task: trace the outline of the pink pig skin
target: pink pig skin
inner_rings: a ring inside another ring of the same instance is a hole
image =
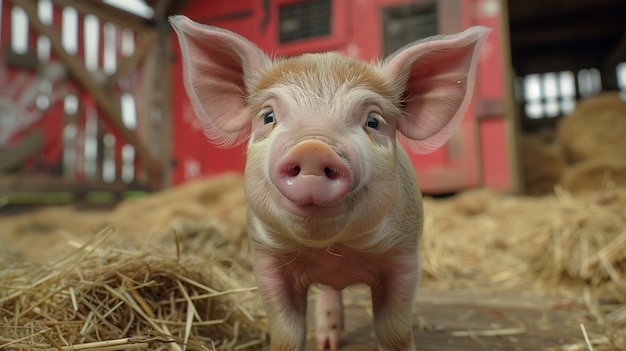
[[[412,164],[397,139],[414,152],[426,153],[442,145],[462,118],[470,101],[480,49],[489,29],[475,26],[457,35],[436,37],[411,44],[379,64],[369,64],[334,53],[310,54],[284,59],[271,59],[252,43],[232,32],[195,23],[183,16],[175,16],[170,20],[178,35],[183,54],[186,89],[196,113],[203,123],[207,137],[216,143],[226,147],[248,140],[245,185],[248,202],[248,229],[254,252],[256,278],[269,317],[271,350],[304,350],[306,342],[306,307],[309,285],[321,285],[321,294],[315,309],[316,347],[337,349],[343,325],[342,289],[355,283],[371,286],[375,332],[381,350],[415,350],[415,341],[412,332],[412,313],[420,277],[419,245],[422,228],[421,197]]]

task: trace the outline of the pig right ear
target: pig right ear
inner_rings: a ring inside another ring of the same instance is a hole
[[[480,54],[480,49],[490,30],[484,27],[473,27],[463,32],[455,35],[433,37],[407,46],[385,61],[383,66],[384,72],[396,85],[401,91],[404,112],[398,121],[399,138],[415,153],[429,153],[444,144],[454,129],[461,121],[470,103],[476,75],[476,69]]]
[[[223,147],[230,147],[245,141],[249,134],[251,124],[250,115],[245,103],[245,97],[251,84],[262,71],[269,67],[271,60],[254,44],[235,33],[218,28],[197,23],[184,16],[173,16],[168,18],[178,36],[183,58],[183,71],[185,87],[196,114],[201,120],[206,136],[213,142]]]

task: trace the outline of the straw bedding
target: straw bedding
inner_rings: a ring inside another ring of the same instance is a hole
[[[255,289],[245,232],[245,203],[240,175],[227,175],[188,184],[166,192],[123,203],[114,212],[97,214],[77,212],[68,208],[48,209],[31,214],[0,218],[0,232],[9,244],[0,249],[0,350],[77,350],[89,348],[100,351],[138,348],[183,350],[259,349],[266,341],[267,326],[261,302]],[[424,284],[453,289],[484,287],[491,289],[537,289],[583,301],[605,331],[609,348],[626,348],[626,188],[616,188],[574,196],[558,188],[555,194],[543,197],[519,197],[475,189],[445,200],[425,199],[425,234],[423,240]]]

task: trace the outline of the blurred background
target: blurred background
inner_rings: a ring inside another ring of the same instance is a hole
[[[574,192],[626,184],[626,110],[622,98],[626,98],[626,1],[620,0],[562,0],[542,1],[492,0],[235,0],[1,0],[0,50],[0,196],[5,205],[53,203],[110,203],[150,191],[164,189],[195,179],[231,171],[243,172],[244,146],[229,150],[217,149],[206,140],[184,92],[178,43],[167,21],[168,15],[183,14],[198,22],[230,29],[250,39],[272,55],[280,56],[334,50],[366,60],[380,59],[410,42],[433,35],[455,33],[477,24],[492,28],[481,58],[474,100],[461,127],[444,147],[429,155],[411,155],[425,194],[449,194],[477,187],[522,194],[546,194],[558,185]]]
[[[424,198],[423,275],[415,326],[424,350],[590,350],[586,329],[596,350],[626,350],[626,37],[626,0],[0,0],[0,312],[0,350],[34,350],[115,339],[128,334],[167,337],[165,349],[211,350],[264,349],[268,327],[254,285],[250,247],[246,237],[246,201],[243,186],[244,146],[227,150],[216,148],[206,139],[183,88],[180,45],[167,20],[170,15],[183,14],[200,23],[227,28],[246,37],[274,56],[336,50],[367,61],[376,60],[413,41],[434,35],[456,33],[477,24],[492,28],[481,56],[475,93],[464,120],[447,144],[430,155],[410,155],[424,192],[444,199]],[[356,292],[346,303],[349,324],[348,344],[366,346],[352,350],[376,350],[368,316],[367,295]]]

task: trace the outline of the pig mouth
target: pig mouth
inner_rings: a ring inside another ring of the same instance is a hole
[[[319,219],[336,217],[344,214],[347,210],[346,206],[344,205],[342,201],[338,201],[331,203],[318,202],[312,200],[295,202],[285,197],[282,197],[282,207],[295,216],[306,218],[319,218]]]

